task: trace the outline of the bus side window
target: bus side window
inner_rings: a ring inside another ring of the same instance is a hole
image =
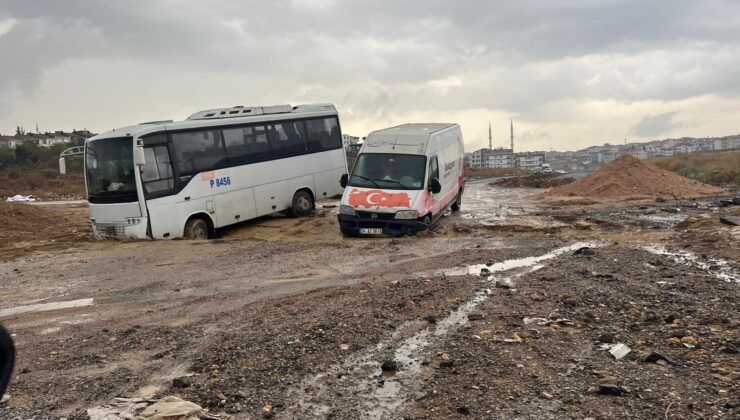
[[[270,147],[272,151],[272,155],[277,158],[301,155],[307,152],[306,136],[302,122],[286,122],[268,125],[267,128],[269,135]]]
[[[309,151],[315,152],[338,149],[342,148],[342,141],[337,119],[333,117],[308,120],[306,122],[309,141]]]
[[[250,126],[223,130],[223,134],[225,145],[227,158],[231,164],[236,164],[253,163],[268,160],[270,153],[270,147],[268,141],[267,134],[264,126]]]
[[[222,146],[219,132],[214,130],[205,130],[203,131],[196,131],[173,133],[171,136],[175,149],[175,159],[179,169],[182,174],[189,174],[216,169],[226,164],[226,154]]]

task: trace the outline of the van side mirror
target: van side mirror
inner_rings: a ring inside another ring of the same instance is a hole
[[[345,189],[348,183],[348,174],[342,174],[341,178],[340,179],[340,186]]]
[[[136,147],[138,148],[134,148],[134,152],[133,156],[134,160],[134,164],[137,166],[144,166],[146,163],[144,149],[140,147]]]
[[[60,157],[59,160],[59,170],[60,174],[65,175],[66,173],[66,161],[64,157]]]
[[[436,178],[432,178],[429,185],[429,190],[434,194],[440,193],[442,188],[438,179]]]

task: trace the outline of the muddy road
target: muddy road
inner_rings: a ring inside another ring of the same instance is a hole
[[[49,247],[26,241],[0,261],[0,321],[12,330],[18,349],[18,364],[6,403],[0,406],[0,418],[87,418],[87,410],[122,397],[158,398],[174,394],[227,418],[737,418],[740,391],[740,320],[738,310],[740,279],[740,228],[720,224],[719,215],[738,214],[737,207],[720,208],[711,200],[619,204],[582,207],[539,207],[532,197],[542,191],[496,188],[483,181],[468,184],[461,213],[445,216],[433,230],[410,238],[343,239],[338,233],[335,202],[324,202],[314,218],[292,219],[278,216],[251,221],[221,232],[221,238],[212,241],[94,242],[82,239]],[[65,220],[84,220],[84,209],[65,210]],[[609,352],[621,342],[630,352],[618,359]]]

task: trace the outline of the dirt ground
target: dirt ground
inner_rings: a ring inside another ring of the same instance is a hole
[[[444,216],[432,230],[407,238],[342,238],[336,225],[337,202],[321,202],[315,217],[299,219],[276,216],[251,221],[221,231],[219,239],[207,241],[90,242],[85,207],[50,206],[31,216],[52,222],[11,228],[15,207],[4,207],[0,267],[0,320],[15,336],[19,359],[7,402],[0,406],[0,418],[87,418],[86,410],[125,397],[180,396],[223,418],[534,418],[737,418],[740,389],[740,321],[738,307],[740,292],[740,228],[719,223],[720,215],[738,215],[738,206],[723,207],[715,198],[634,202],[585,206],[541,205],[536,198],[543,190],[500,188],[483,181],[468,184],[461,212]],[[608,350],[621,342],[630,352],[618,360]],[[51,231],[73,239],[46,243]]]

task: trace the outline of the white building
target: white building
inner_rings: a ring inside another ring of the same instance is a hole
[[[485,167],[490,168],[511,168],[515,166],[515,162],[514,155],[511,149],[498,148],[491,151],[487,159]]]
[[[740,150],[740,136],[733,136],[729,137],[725,137],[714,140],[714,150]]]
[[[542,152],[523,152],[514,154],[516,166],[520,168],[534,170],[539,169],[545,161],[545,154]]]
[[[359,137],[352,136],[347,134],[342,134],[342,142],[345,147],[356,144],[359,142]]]
[[[483,168],[487,167],[488,161],[489,156],[492,154],[493,150],[487,148],[483,148],[475,151],[470,154],[469,159],[469,163],[471,168]]]

